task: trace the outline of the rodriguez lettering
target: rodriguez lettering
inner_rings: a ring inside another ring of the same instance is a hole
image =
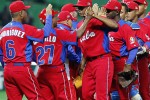
[[[3,31],[0,35],[0,39],[7,36],[16,36],[21,38],[25,38],[24,37],[25,32],[19,30],[13,29],[11,30],[7,30]]]

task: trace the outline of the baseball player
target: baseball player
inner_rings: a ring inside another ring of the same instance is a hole
[[[44,44],[37,42],[34,43],[34,50],[36,54],[36,60],[39,66],[38,75],[38,77],[37,78],[41,88],[41,90],[46,100],[71,100],[70,97],[70,93],[68,81],[65,69],[64,64],[66,57],[66,48],[64,48],[68,45],[76,45],[77,37],[81,37],[85,29],[88,22],[91,18],[92,17],[88,15],[84,23],[83,23],[81,28],[75,31],[73,31],[67,30],[71,27],[72,23],[73,22],[71,21],[75,19],[70,15],[70,13],[66,11],[63,11],[59,13],[58,18],[59,19],[58,22],[62,25],[55,28],[50,36],[44,40]],[[53,21],[53,24],[55,24],[55,21]],[[54,19],[56,16],[53,17],[53,18]],[[45,15],[45,13],[42,14]],[[92,15],[92,13],[89,14]]]
[[[109,30],[114,30],[118,28],[118,24],[110,19],[101,16],[97,16],[99,15],[95,13],[94,16],[96,17],[91,19],[83,35],[79,40],[79,44],[81,48],[83,55],[86,60],[86,64],[85,69],[83,74],[82,85],[82,92],[83,100],[93,100],[94,98],[97,100],[107,100],[109,97],[109,92],[113,74],[113,64],[110,53],[109,48],[109,42],[107,34]],[[86,9],[87,9],[92,6],[92,0],[78,0],[77,4],[73,5],[77,8],[79,15],[83,17],[83,20],[79,22],[78,27],[84,22],[85,14]]]
[[[51,19],[52,21],[51,12],[52,6],[50,5],[48,6],[46,11],[47,19],[46,23],[43,29],[37,29],[36,27],[25,24],[22,24],[23,20],[27,18],[27,14],[26,10],[30,8],[30,6],[25,6],[23,1],[13,1],[9,6],[10,13],[12,17],[12,21],[5,25],[0,32],[0,47],[2,48],[3,54],[3,60],[5,64],[4,71],[4,84],[6,89],[6,93],[8,98],[8,100],[22,100],[23,95],[25,95],[28,100],[43,100],[37,79],[35,77],[31,68],[30,67],[31,63],[32,51],[32,41],[44,42],[43,41],[44,37],[47,37],[50,33],[52,28],[52,24]]]
[[[131,85],[127,88],[123,88],[119,85],[118,80],[117,72],[118,73],[122,71],[127,71],[131,70],[131,65],[133,69],[137,67],[133,64],[136,56],[136,54],[138,50],[138,44],[135,38],[135,35],[131,28],[127,25],[125,21],[120,18],[121,4],[120,2],[116,1],[110,1],[104,6],[106,9],[106,13],[107,17],[113,19],[117,21],[119,25],[119,28],[117,32],[109,32],[110,47],[111,53],[113,57],[114,67],[114,77],[113,79],[114,83],[112,84],[116,83],[116,85],[115,85],[119,93],[120,99],[123,100],[129,100],[130,98],[129,94],[130,94],[131,89]]]
[[[136,31],[136,37],[140,46],[139,49],[138,53],[137,54],[137,60],[139,61],[137,61],[139,73],[139,83],[140,83],[139,87],[140,93],[142,97],[143,100],[148,100],[150,99],[149,92],[149,77],[146,76],[149,76],[148,61],[148,53],[150,46],[150,33],[147,25],[141,21],[138,22],[138,17],[139,7],[137,3],[133,2],[128,2],[127,5],[129,9],[129,10],[128,14],[127,19],[132,22],[128,22],[128,23],[131,27],[132,29]],[[137,27],[134,26],[136,25]]]
[[[72,30],[76,29],[77,27],[78,22],[77,19],[77,13],[76,9],[73,5],[72,3],[67,3],[69,4],[65,4],[61,9],[61,11],[66,11],[70,12],[70,13],[74,19],[72,22]]]
[[[72,97],[76,100],[76,92],[77,90],[77,98],[82,98],[81,88],[77,89],[75,89],[74,85],[72,84],[74,79],[76,78],[78,74],[79,64],[81,60],[81,49],[77,46],[79,45],[72,47],[71,45],[67,47],[68,49],[68,56],[67,56],[69,60],[70,61],[66,61],[65,63],[66,71],[67,71],[68,68],[69,72],[69,73],[67,72],[69,75],[68,74],[71,89],[72,95]],[[73,17],[74,18],[76,19],[72,21],[72,30],[76,29],[77,27],[78,22],[77,19],[77,13],[76,9],[73,5],[73,4],[70,3],[65,5],[61,8],[61,11],[66,11],[70,12],[70,13]],[[60,25],[59,25],[60,27],[62,26]],[[68,62],[70,63],[67,63]]]
[[[121,20],[122,18],[125,22],[127,18],[128,8],[125,2],[127,1],[124,0],[121,2],[122,6],[120,14]]]

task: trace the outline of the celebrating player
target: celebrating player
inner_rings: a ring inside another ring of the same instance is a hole
[[[136,56],[136,54],[138,50],[138,44],[135,38],[135,35],[133,30],[128,26],[124,20],[120,19],[121,3],[117,1],[110,1],[104,6],[106,9],[106,13],[107,17],[113,19],[117,21],[119,25],[119,28],[117,32],[109,32],[110,48],[112,56],[113,54],[114,68],[114,81],[116,82],[112,83],[117,85],[115,85],[119,93],[120,99],[123,100],[128,100],[130,99],[129,95],[131,90],[131,85],[127,88],[122,88],[118,82],[118,78],[117,73],[123,71],[127,72],[131,70],[131,65],[132,67],[132,68],[136,70],[136,66],[133,64]]]
[[[137,61],[139,73],[139,80],[140,84],[139,85],[139,90],[141,91],[139,91],[141,95],[143,100],[148,100],[150,99],[149,92],[149,77],[146,76],[149,76],[148,61],[148,54],[150,47],[150,33],[147,25],[145,25],[145,23],[141,21],[138,22],[138,17],[139,7],[137,3],[133,2],[128,2],[127,5],[129,9],[128,15],[127,18],[129,20],[128,23],[135,32],[136,30],[136,37],[140,46],[139,49],[138,53],[137,58],[138,61]],[[132,22],[129,22],[130,21]]]
[[[86,26],[91,18],[92,13],[90,12],[92,11],[87,12],[89,13],[85,20],[85,22],[83,23],[81,28],[75,31],[70,31],[69,28],[70,28],[72,24],[72,20],[74,20],[74,19],[70,14],[70,13],[66,11],[63,11],[59,13],[58,18],[59,19],[58,22],[62,25],[55,28],[50,36],[44,40],[44,44],[37,42],[34,43],[34,49],[36,53],[36,60],[38,64],[40,67],[38,71],[38,76],[37,78],[44,96],[46,100],[48,99],[53,100],[70,100],[70,91],[69,89],[67,76],[65,70],[64,64],[66,57],[66,48],[64,48],[68,45],[76,45],[77,37],[81,37],[86,27]],[[52,24],[56,24],[54,20]],[[56,16],[53,16],[53,20],[55,17]],[[45,15],[44,12],[43,15]]]
[[[79,44],[81,48],[83,55],[86,60],[86,66],[83,74],[82,85],[82,92],[83,100],[90,100],[95,98],[96,100],[107,100],[109,97],[109,92],[113,74],[113,63],[111,57],[111,56],[109,53],[109,40],[107,36],[108,31],[112,29],[117,29],[118,27],[117,23],[113,21],[110,19],[104,17],[98,16],[98,12],[93,15],[96,17],[91,19],[83,35],[79,40]],[[77,9],[79,13],[79,15],[85,18],[86,13],[86,9],[90,8],[92,5],[92,0],[78,0],[77,4],[73,6],[77,7]],[[80,26],[84,22],[84,18],[78,25],[79,28]],[[95,97],[94,96],[95,93]]]
[[[12,17],[12,21],[5,25],[0,32],[0,45],[2,49],[3,53],[3,59],[5,63],[4,72],[4,83],[6,90],[7,95],[9,100],[22,100],[24,93],[28,100],[43,100],[37,79],[35,77],[31,68],[30,68],[32,53],[32,41],[44,42],[43,41],[44,37],[48,37],[50,33],[52,28],[52,24],[51,20],[52,20],[51,16],[51,12],[52,6],[50,5],[48,6],[46,11],[47,19],[46,23],[43,29],[37,29],[36,27],[25,24],[22,24],[23,20],[25,20],[27,16],[27,14],[26,10],[30,8],[30,6],[25,6],[23,1],[13,1],[9,6],[10,13]]]
[[[68,49],[68,54],[67,52],[68,56],[67,54],[68,59],[65,63],[66,71],[67,71],[67,75],[69,80],[72,93],[73,100],[74,99],[76,100],[76,92],[77,90],[77,98],[80,98],[78,97],[82,98],[81,88],[77,89],[75,89],[74,85],[72,85],[73,81],[77,76],[78,74],[79,64],[81,60],[81,49],[77,46],[79,45],[77,45],[73,47],[71,45],[67,47]],[[70,29],[74,29],[73,30],[77,28],[78,21],[77,20],[77,13],[76,9],[73,4],[69,4],[71,3],[64,5],[61,9],[61,11],[67,11],[71,14],[73,18],[74,18],[76,19],[72,21],[72,28]]]

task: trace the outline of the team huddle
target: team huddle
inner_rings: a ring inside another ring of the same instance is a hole
[[[148,66],[150,62],[149,50],[150,48],[150,13],[146,14],[146,11],[148,4],[146,0],[124,0],[120,2],[116,0],[110,0],[100,8],[97,3],[92,5],[92,0],[78,0],[76,4],[65,4],[60,11],[53,10],[51,3],[39,13],[39,19],[44,26],[41,30],[33,26],[23,23],[27,16],[27,10],[31,7],[24,5],[23,1],[18,0],[13,2],[9,6],[9,8],[12,20],[0,30],[0,60],[4,69],[4,83],[8,100],[22,100],[24,94],[28,100],[101,100],[150,100],[149,89],[149,70]],[[32,61],[36,62],[39,66],[37,76],[34,75],[30,66]],[[77,13],[84,19],[78,22]]]

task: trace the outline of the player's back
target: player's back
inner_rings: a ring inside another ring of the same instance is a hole
[[[13,21],[9,23],[5,26],[4,27],[0,32],[1,46],[3,53],[4,59],[3,57],[4,62],[29,62],[31,61],[30,57],[32,53],[32,48],[30,44],[31,44],[31,41],[28,41],[23,25],[19,22],[18,22]]]
[[[66,50],[65,46],[69,44],[74,45],[76,45],[76,34],[74,31],[71,35],[70,32],[67,30],[63,30],[56,28],[52,34],[50,34],[50,36],[46,38],[45,39],[43,44],[38,42],[34,42],[34,51],[36,54],[36,60],[39,66],[40,65],[45,65],[56,66],[61,65],[65,62],[66,54]]]

